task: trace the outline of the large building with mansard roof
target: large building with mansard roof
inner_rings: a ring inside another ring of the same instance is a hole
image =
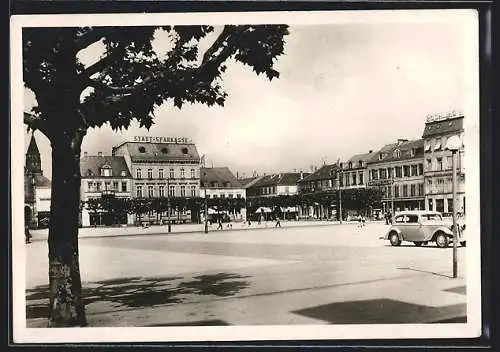
[[[112,155],[123,157],[130,171],[132,178],[131,196],[135,198],[172,197],[183,197],[187,198],[200,196],[200,157],[196,145],[186,138],[156,137],[135,137],[133,141],[128,141],[112,148]],[[181,214],[187,217],[194,221],[189,214]]]

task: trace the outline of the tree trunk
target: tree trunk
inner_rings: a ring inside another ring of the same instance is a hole
[[[52,142],[52,175],[51,206],[51,221],[48,238],[49,256],[49,284],[50,290],[49,327],[87,326],[86,320],[82,292],[79,264],[78,237],[78,224],[80,193],[80,147],[82,137],[64,141]]]

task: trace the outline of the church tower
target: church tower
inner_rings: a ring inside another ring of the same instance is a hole
[[[42,175],[43,173],[41,167],[41,160],[39,150],[35,139],[34,134],[32,134],[29,146],[26,153],[25,170],[25,174],[36,175]]]

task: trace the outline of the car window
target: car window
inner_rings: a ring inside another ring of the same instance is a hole
[[[431,222],[442,221],[442,219],[441,215],[437,214],[423,214],[422,217],[423,221],[427,222]]]
[[[407,215],[407,221],[405,222],[410,223],[418,223],[418,215]]]
[[[396,216],[395,219],[395,223],[403,223],[404,221],[404,216],[400,215],[401,216]]]

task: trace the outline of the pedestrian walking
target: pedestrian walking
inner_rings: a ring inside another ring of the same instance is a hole
[[[27,244],[31,243],[31,239],[32,235],[30,233],[29,228],[26,224],[25,227],[25,243]]]
[[[280,219],[279,216],[276,216],[276,222],[275,227],[281,227]]]
[[[219,217],[217,230],[223,230],[223,226],[220,218]]]

